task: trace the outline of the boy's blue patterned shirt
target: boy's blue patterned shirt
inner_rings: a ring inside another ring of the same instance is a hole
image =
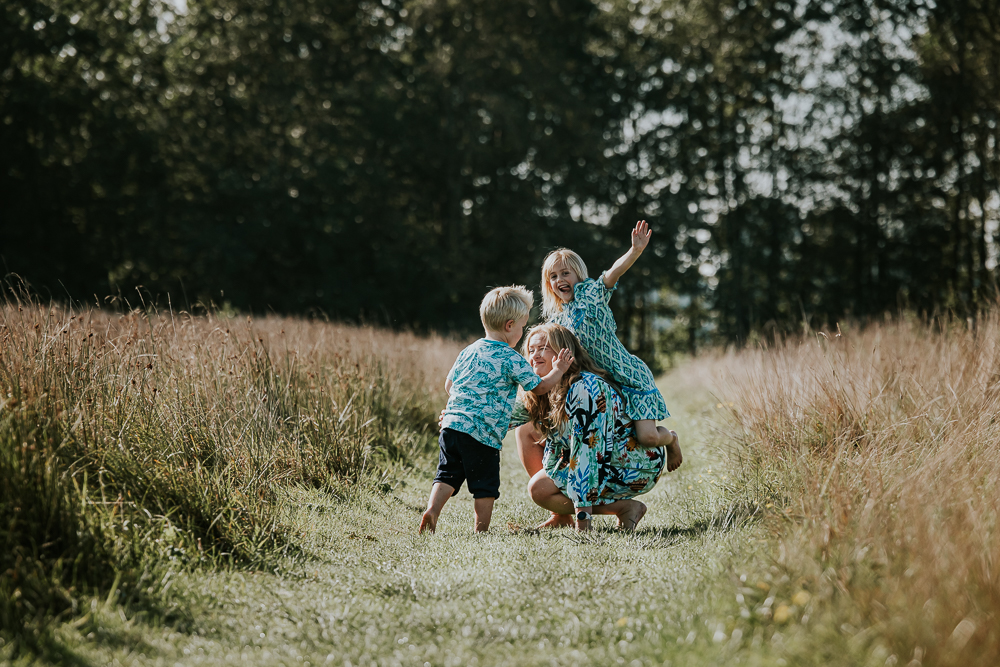
[[[518,385],[529,391],[535,388],[541,380],[524,358],[505,343],[484,338],[473,343],[463,350],[447,376],[452,383],[449,398],[442,422],[443,427],[466,433],[485,445],[502,449],[502,439],[507,431]]]

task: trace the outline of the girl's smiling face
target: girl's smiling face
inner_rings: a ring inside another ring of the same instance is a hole
[[[549,346],[547,336],[543,333],[536,333],[531,335],[528,341],[527,354],[527,358],[535,374],[543,377],[552,371],[552,363],[558,354]]]
[[[564,303],[568,303],[574,299],[574,286],[581,281],[575,272],[563,263],[559,262],[553,266],[548,276],[548,282],[550,290]]]

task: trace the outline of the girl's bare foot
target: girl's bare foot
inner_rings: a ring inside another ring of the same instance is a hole
[[[543,522],[536,527],[537,529],[548,528],[573,527],[575,524],[572,515],[568,514],[560,514],[552,513],[549,519]]]
[[[666,456],[666,467],[668,472],[672,472],[678,468],[682,463],[683,459],[682,453],[679,444],[679,437],[676,432],[671,430],[670,433],[673,437],[672,442],[665,446]]]
[[[422,533],[426,530],[431,533],[435,533],[438,516],[429,509],[423,513],[418,532]]]
[[[634,500],[624,500],[619,502],[623,503],[623,508],[616,512],[619,530],[629,532],[633,531],[648,509],[644,503]]]

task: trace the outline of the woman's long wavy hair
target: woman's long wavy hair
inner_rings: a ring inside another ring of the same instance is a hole
[[[602,378],[620,395],[620,389],[612,377],[595,363],[574,334],[567,328],[552,322],[538,325],[530,329],[524,337],[521,351],[525,357],[530,359],[528,352],[531,339],[538,335],[545,335],[548,346],[557,352],[561,349],[569,349],[574,357],[574,362],[560,380],[559,384],[545,395],[537,396],[530,392],[525,392],[523,400],[531,420],[537,429],[545,436],[560,429],[568,420],[565,404],[569,387],[580,378],[582,372],[590,372]]]

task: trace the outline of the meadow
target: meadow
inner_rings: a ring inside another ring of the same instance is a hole
[[[606,521],[590,534],[532,529],[546,514],[527,499],[526,478],[511,447],[504,448],[502,493],[489,535],[472,534],[471,500],[465,492],[448,503],[435,536],[415,534],[434,468],[436,415],[444,401],[442,379],[461,346],[460,342],[307,320],[137,310],[123,313],[12,302],[0,312],[0,662],[14,664],[281,664],[430,665],[500,664],[993,665],[1000,661],[997,632],[997,411],[1000,321],[988,316],[974,325],[899,320],[690,359],[660,381],[684,445],[685,463],[643,498],[650,510],[635,533],[619,533]]]

